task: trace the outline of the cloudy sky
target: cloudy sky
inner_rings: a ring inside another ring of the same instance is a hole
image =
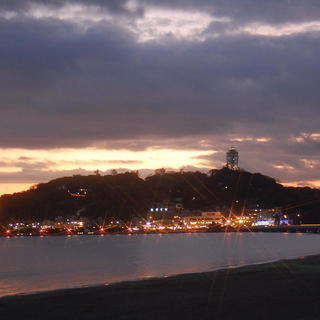
[[[320,186],[320,4],[319,0],[90,0],[0,0],[0,193],[22,190],[33,184],[61,176],[79,173],[90,174],[97,169],[106,172],[114,168],[138,170],[144,175],[159,167],[205,171],[223,166],[225,159],[225,151],[233,145],[240,151],[240,166],[245,169],[270,175],[287,184]]]

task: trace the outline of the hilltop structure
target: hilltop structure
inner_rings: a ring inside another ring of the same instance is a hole
[[[239,154],[237,150],[233,147],[232,147],[227,151],[226,156],[226,167],[232,170],[238,170],[239,168],[238,164],[239,160]]]

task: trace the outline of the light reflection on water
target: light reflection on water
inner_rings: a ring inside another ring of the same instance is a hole
[[[320,254],[319,235],[313,234],[250,233],[237,234],[233,233],[198,233],[200,234],[122,235],[55,237],[34,237],[0,238],[0,297],[5,295],[88,285],[101,284],[141,278],[158,277],[176,274],[206,271],[222,268],[316,254]]]

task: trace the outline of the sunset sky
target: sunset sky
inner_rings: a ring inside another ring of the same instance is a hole
[[[287,185],[305,185],[320,187],[320,0],[128,0],[52,0],[1,0],[0,8],[0,194],[23,190],[34,184],[62,176],[76,174],[91,174],[97,169],[106,174],[112,169],[125,170],[139,170],[143,177],[159,167],[207,171],[213,168],[220,168],[225,162],[225,153],[230,146],[236,147],[240,154],[240,166],[247,170],[272,176]]]

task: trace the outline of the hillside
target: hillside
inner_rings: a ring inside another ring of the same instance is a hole
[[[59,178],[46,183],[42,183],[26,191],[0,197],[0,218],[1,222],[19,219],[27,220],[40,219],[48,219],[60,216],[80,215],[92,218],[102,217],[129,220],[134,217],[146,215],[150,207],[155,203],[167,200],[181,202],[186,210],[208,210],[233,208],[233,212],[239,212],[244,208],[254,207],[258,204],[260,208],[281,207],[289,213],[300,213],[303,221],[311,223],[320,222],[320,189],[284,187],[274,179],[259,173],[252,173],[244,171],[233,171],[226,168],[218,170],[212,170],[207,174],[199,172],[184,172],[168,173],[160,170],[155,174],[144,179],[140,178],[136,172],[108,175],[75,176]]]

